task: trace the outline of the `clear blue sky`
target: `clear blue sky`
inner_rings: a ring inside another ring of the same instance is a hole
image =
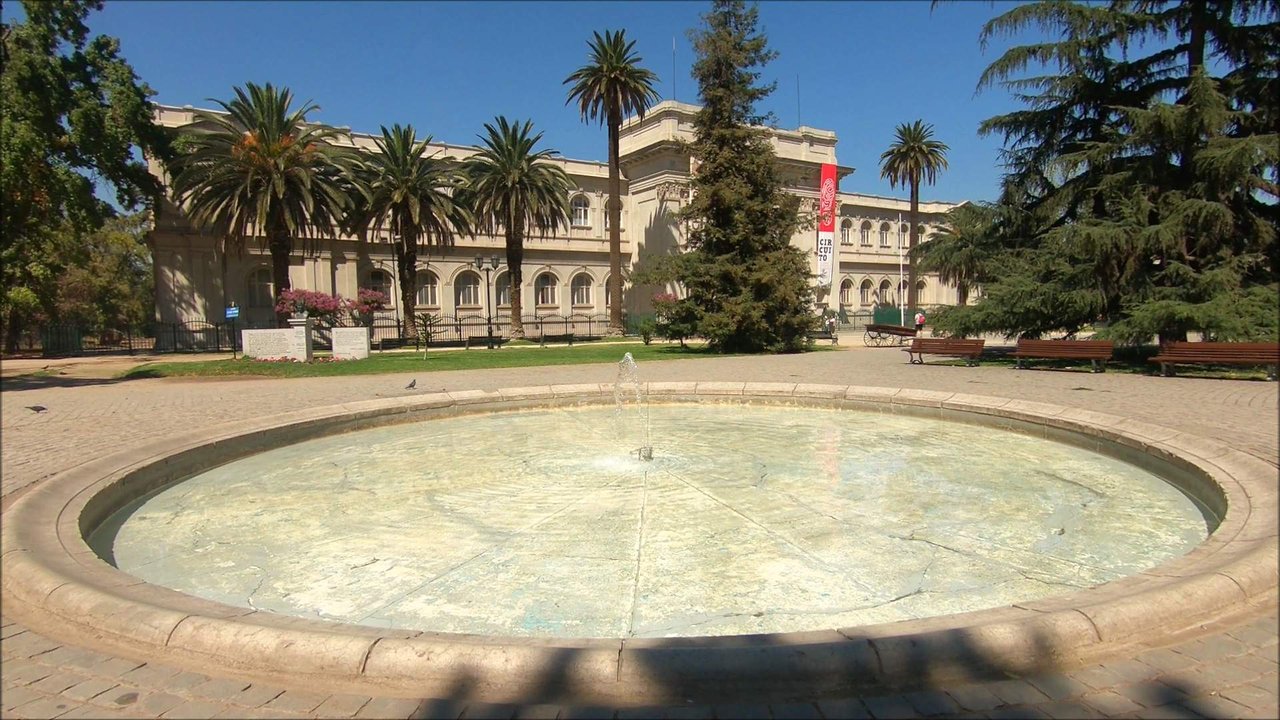
[[[694,57],[687,32],[710,6],[707,2],[154,2],[107,0],[104,11],[90,15],[90,30],[120,38],[123,54],[163,104],[213,107],[208,98],[228,99],[234,86],[253,81],[289,86],[300,100],[312,99],[322,108],[312,119],[375,134],[382,124],[407,123],[443,142],[473,144],[483,124],[497,115],[532,119],[547,145],[572,158],[604,161],[607,135],[601,126],[584,124],[565,100],[564,77],[587,61],[587,41],[593,30],[626,29],[646,67],[659,74],[662,97],[697,103],[696,88],[688,73]],[[780,127],[812,126],[837,132],[839,163],[857,168],[842,184],[841,190],[906,197],[879,177],[879,154],[892,142],[895,125],[919,119],[934,125],[936,138],[950,144],[949,167],[935,186],[922,188],[923,200],[993,200],[998,192],[1000,139],[977,136],[981,120],[1022,106],[998,88],[974,95],[979,74],[1010,42],[979,50],[981,24],[1012,6],[1009,2],[946,2],[933,9],[927,0],[892,2],[761,2],[760,26],[779,57],[764,69],[763,78],[779,84],[762,109],[774,112]]]

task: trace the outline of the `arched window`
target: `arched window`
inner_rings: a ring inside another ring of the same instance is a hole
[[[572,221],[572,225],[576,227],[585,227],[589,226],[589,215],[590,203],[586,196],[582,195],[577,195],[571,200]]]
[[[852,240],[851,236],[852,230],[852,221],[847,219],[842,221],[840,231],[841,245],[852,245]]]
[[[605,293],[604,291],[605,299],[605,308],[611,307],[612,297],[612,285],[607,276],[604,282]]]
[[[851,300],[852,296],[853,284],[851,280],[846,279],[842,283],[840,289],[840,304],[843,306],[847,306],[852,304]]]
[[[871,246],[870,234],[872,229],[872,225],[869,221],[865,221],[861,224],[860,231],[860,245],[865,246]]]
[[[469,271],[460,274],[455,280],[455,305],[460,308],[465,307],[478,307],[482,304],[480,291],[481,281],[478,274]]]
[[[927,226],[922,224],[917,227],[917,243],[922,243],[925,241],[927,232]]]
[[[916,284],[917,298],[917,304],[924,304],[924,295],[926,288],[926,284],[924,280],[918,280]]]
[[[495,302],[497,307],[509,307],[511,303],[511,299],[510,276],[508,272],[503,271],[494,278],[494,292]]]
[[[592,278],[586,273],[580,273],[572,279],[571,288],[572,304],[575,306],[590,306],[592,303]]]
[[[535,301],[537,305],[544,306],[557,305],[557,286],[555,276],[548,272],[543,272],[535,279]]]
[[[889,247],[889,235],[891,227],[889,223],[885,222],[881,224],[879,234],[879,241],[880,247]]]
[[[247,279],[247,306],[251,308],[272,308],[274,297],[271,268],[260,268],[251,272]]]
[[[864,279],[860,286],[860,305],[865,306],[871,305],[872,301],[872,295],[873,283],[868,279]]]
[[[382,293],[387,299],[387,305],[394,305],[395,296],[392,290],[392,279],[390,273],[381,269],[373,269],[369,273],[365,286],[365,288]]]
[[[416,291],[416,305],[421,306],[438,307],[438,280],[435,274],[429,271],[419,271],[416,275],[415,279]]]
[[[893,304],[892,284],[886,279],[881,282],[879,289],[878,302],[882,305],[889,305]]]
[[[899,236],[898,247],[906,247],[909,240],[910,227],[906,224],[901,224],[899,230]]]

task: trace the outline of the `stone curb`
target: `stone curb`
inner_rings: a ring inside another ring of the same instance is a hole
[[[132,498],[214,463],[323,434],[476,412],[614,402],[612,385],[520,386],[494,391],[444,392],[358,402],[255,419],[177,436],[87,463],[52,478],[13,504],[0,531],[0,582],[8,614],[40,626],[85,633],[129,654],[266,678],[303,677],[355,692],[420,696],[446,693],[462,685],[487,702],[581,702],[626,705],[839,692],[874,686],[930,685],[1073,666],[1274,600],[1277,584],[1275,465],[1219,443],[1119,416],[996,397],[905,389],[789,383],[685,382],[646,384],[649,396],[660,401],[777,403],[910,414],[986,424],[1076,444],[1146,465],[1156,464],[1222,521],[1197,550],[1144,572],[1090,589],[1009,607],[917,620],[825,631],[711,638],[540,640],[394,631],[282,616],[223,605],[145,583],[110,566],[87,548],[82,535]]]

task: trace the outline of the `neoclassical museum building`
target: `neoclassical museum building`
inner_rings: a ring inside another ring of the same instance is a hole
[[[216,236],[195,230],[178,207],[166,203],[148,236],[154,255],[157,319],[163,322],[222,317],[225,306],[239,305],[241,326],[265,326],[273,323],[270,255],[255,243],[224,253]],[[674,214],[688,202],[690,172],[697,166],[681,144],[694,138],[693,122],[698,106],[664,100],[643,116],[625,121],[621,129],[622,211],[621,239],[624,272],[629,275],[650,265],[657,257],[680,252],[686,240]],[[609,254],[606,212],[608,168],[607,163],[558,158],[575,187],[571,192],[571,227],[550,237],[526,239],[522,294],[525,315],[591,315],[607,313]],[[834,234],[835,268],[832,287],[817,286],[817,308],[858,313],[905,299],[905,287],[900,284],[900,261],[907,236],[908,200],[839,192]],[[459,237],[452,246],[425,248],[419,255],[414,315],[425,312],[455,316],[487,314],[509,316],[509,284],[503,267],[488,273],[476,269],[476,256],[506,262],[502,236]],[[290,263],[291,285],[351,298],[362,288],[380,289],[391,298],[392,313],[403,317],[390,244],[340,237],[316,241],[312,253],[297,252]],[[802,197],[802,211],[812,213],[817,205],[821,165],[833,164],[842,178],[855,170],[836,163],[836,133],[802,126],[794,130],[772,129],[771,140],[789,191]],[[925,307],[956,303],[956,289],[939,282],[936,276],[920,276],[920,303]],[[665,288],[634,286],[624,281],[623,309],[632,315],[650,312],[652,296]],[[935,232],[953,203],[920,202],[922,239]],[[195,120],[192,107],[157,106],[156,121],[164,127],[181,127]],[[795,233],[792,244],[809,254],[813,273],[818,271],[816,226]],[[432,143],[444,155],[462,160],[476,151],[474,147]],[[375,151],[372,135],[351,133],[352,144]],[[153,172],[164,178],[162,168],[153,164]]]

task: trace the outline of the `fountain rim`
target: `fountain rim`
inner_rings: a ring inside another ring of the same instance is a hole
[[[1277,597],[1277,494],[1274,464],[1222,443],[1131,418],[1056,405],[988,396],[909,389],[795,383],[671,382],[645,384],[650,399],[666,402],[753,402],[890,412],[964,420],[1061,439],[1064,433],[1148,455],[1187,470],[1204,484],[1188,491],[1220,500],[1219,525],[1192,551],[1146,571],[1092,588],[999,608],[868,626],[761,635],[647,639],[515,638],[395,630],[276,615],[225,605],[143,582],[107,564],[89,549],[84,537],[111,508],[228,455],[237,457],[332,432],[481,412],[613,401],[612,383],[441,392],[343,404],[220,425],[214,429],[175,435],[86,463],[51,478],[16,501],[4,517],[0,583],[8,614],[56,636],[74,636],[130,655],[275,681],[303,679],[354,692],[445,693],[463,677],[482,698],[494,702],[573,699],[607,703],[654,703],[718,693],[739,697],[803,687],[814,693],[860,685],[902,686],[922,674],[937,682],[983,674],[1027,672],[1088,662],[1136,645],[1157,641],[1224,617],[1253,611]],[[543,676],[554,667],[555,683]]]

